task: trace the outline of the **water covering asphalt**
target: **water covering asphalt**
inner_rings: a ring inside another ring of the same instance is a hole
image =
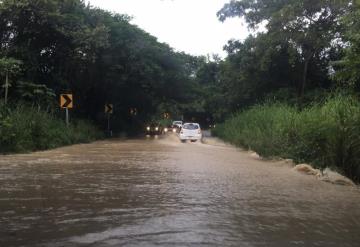
[[[209,144],[195,143],[180,143],[175,134],[166,137],[125,140],[112,140],[72,146],[49,151],[17,155],[0,156],[0,246],[191,246],[360,246],[360,188],[330,184],[296,172],[283,162],[263,161],[254,158],[245,151],[213,141]]]

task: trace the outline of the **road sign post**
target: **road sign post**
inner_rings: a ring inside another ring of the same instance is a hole
[[[110,114],[107,114],[107,130],[111,138],[112,135],[112,132],[110,126]]]
[[[65,108],[66,116],[66,124],[68,127],[69,123],[69,113],[68,108]]]
[[[61,94],[60,97],[60,107],[64,109],[65,109],[66,119],[66,125],[69,126],[69,109],[73,108],[73,95],[71,94]]]
[[[112,113],[113,115],[113,104],[105,104],[105,113],[107,116],[107,131],[110,137],[112,136],[111,126],[110,123],[110,118]]]

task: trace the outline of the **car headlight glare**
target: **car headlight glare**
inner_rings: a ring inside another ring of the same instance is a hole
[[[150,127],[145,128],[148,130],[146,131],[150,131]]]
[[[160,129],[157,127],[154,129],[157,131]]]

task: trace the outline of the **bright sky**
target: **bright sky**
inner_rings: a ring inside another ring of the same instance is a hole
[[[231,39],[245,39],[249,33],[246,27],[239,18],[231,18],[222,23],[217,18],[216,14],[228,0],[85,0],[93,6],[121,14],[127,14],[133,17],[132,23],[136,25],[157,38],[161,42],[167,43],[176,50],[185,52],[194,55],[220,54],[223,58],[226,54],[223,50],[223,46]]]

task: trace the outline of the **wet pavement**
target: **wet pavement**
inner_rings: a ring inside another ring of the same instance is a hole
[[[284,163],[256,160],[246,152],[222,144],[180,143],[174,135],[158,139],[120,140],[104,141],[62,148],[50,151],[18,155],[0,156],[0,246],[168,246],[360,246],[360,188],[330,184],[296,172]]]

